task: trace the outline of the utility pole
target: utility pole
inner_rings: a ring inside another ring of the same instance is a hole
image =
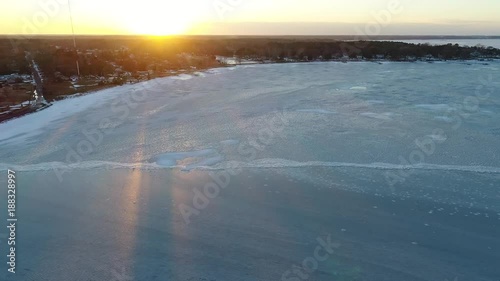
[[[78,58],[78,53],[76,44],[76,40],[75,35],[73,21],[72,13],[71,9],[70,0],[68,0],[68,6],[70,17],[71,26],[73,38],[74,47],[77,57],[76,64],[78,77],[80,76],[80,72]]]

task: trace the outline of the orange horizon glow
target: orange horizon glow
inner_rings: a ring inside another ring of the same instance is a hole
[[[454,0],[456,5],[432,0],[411,1],[407,0],[354,0],[346,1],[312,0],[306,2],[295,0],[167,0],[120,1],[116,0],[25,0],[21,1],[0,1],[0,10],[4,12],[0,18],[0,34],[20,34],[27,35],[50,34],[72,34],[70,16],[72,14],[75,33],[81,35],[153,35],[157,36],[174,35],[266,35],[270,34],[281,35],[299,34],[306,35],[335,35],[358,34],[355,28],[378,21],[382,23],[379,35],[499,35],[500,23],[497,12],[500,8],[500,1],[492,0],[478,0],[472,4],[467,0]],[[397,12],[387,13],[391,6],[397,6]]]

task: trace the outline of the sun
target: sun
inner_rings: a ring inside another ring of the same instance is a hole
[[[171,35],[180,34],[184,32],[189,28],[190,22],[184,19],[172,18],[163,18],[156,16],[146,17],[140,18],[129,23],[130,25],[130,29],[132,33],[148,35]]]
[[[171,35],[180,34],[186,31],[190,27],[190,22],[173,18],[166,18],[153,17],[151,18],[143,18],[139,20],[130,23],[130,28],[132,33],[147,35]]]
[[[136,34],[149,35],[174,35],[184,33],[187,29],[187,25],[183,23],[175,22],[162,22],[158,21],[150,22],[145,22],[143,21],[139,24],[135,24],[131,29],[132,33]]]
[[[173,35],[185,33],[194,23],[196,21],[197,13],[193,13],[192,9],[187,5],[182,2],[176,2],[166,1],[162,3],[155,2],[155,5],[145,5],[134,8],[137,10],[126,13],[127,18],[125,18],[126,24],[131,33],[147,35]]]

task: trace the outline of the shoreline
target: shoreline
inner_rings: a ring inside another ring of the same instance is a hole
[[[72,94],[60,95],[56,96],[50,100],[40,106],[28,106],[17,109],[10,112],[0,113],[0,124],[34,113],[42,110],[47,108],[51,106],[56,102],[72,98],[75,98],[98,92],[103,90],[110,89],[118,87],[125,85],[130,85],[137,84],[149,81],[156,79],[179,76],[184,74],[188,75],[192,75],[193,73],[200,72],[209,71],[207,70],[228,67],[232,67],[222,65],[217,67],[212,67],[204,69],[200,69],[184,71],[179,71],[175,73],[171,73],[152,78],[148,80],[140,81],[132,83],[125,83],[121,85],[110,84],[102,85],[90,90],[76,93]]]

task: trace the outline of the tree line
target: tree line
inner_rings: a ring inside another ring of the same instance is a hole
[[[116,73],[117,68],[130,73],[149,70],[156,71],[174,70],[192,67],[203,68],[214,66],[215,56],[224,56],[263,61],[283,62],[291,60],[300,61],[360,59],[367,60],[381,59],[398,61],[431,59],[448,60],[462,60],[492,58],[500,58],[500,50],[491,47],[479,46],[462,46],[451,44],[436,46],[425,44],[415,44],[385,41],[340,41],[322,38],[238,37],[240,38],[203,36],[154,38],[150,37],[81,37],[77,38],[78,50],[74,49],[69,37],[45,37],[26,39],[17,44],[18,49],[13,51],[8,39],[0,39],[0,74],[29,73],[29,65],[25,58],[24,51],[30,51],[46,76],[50,78],[57,72],[69,77],[76,74],[76,61],[79,62],[81,74],[86,75],[104,76]]]

